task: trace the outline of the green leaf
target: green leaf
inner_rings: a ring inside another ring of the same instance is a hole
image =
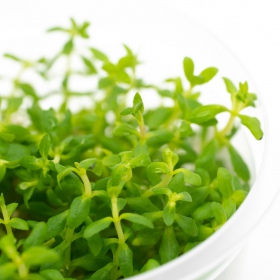
[[[187,122],[183,120],[180,127],[180,137],[187,137],[194,134],[194,132],[190,124]]]
[[[93,54],[95,58],[103,62],[108,62],[109,60],[107,56],[102,52],[94,48],[90,48],[90,49]]]
[[[34,156],[27,156],[23,157],[20,161],[20,165],[25,168],[32,170],[37,170],[42,169],[43,165],[42,167],[42,161]]]
[[[110,279],[111,270],[113,269],[114,265],[113,263],[108,263],[107,265],[100,269],[95,272],[90,278],[90,280],[106,280]]]
[[[42,139],[39,146],[39,151],[42,157],[42,158],[47,159],[48,159],[48,154],[51,146],[50,137],[47,133]]]
[[[113,221],[111,217],[107,217],[96,221],[87,226],[84,232],[83,236],[87,239],[91,237],[91,236],[96,234],[100,232],[109,227],[112,222]]]
[[[93,63],[87,58],[83,56],[82,55],[82,59],[87,71],[87,74],[96,74],[97,72],[97,71]]]
[[[47,222],[47,239],[50,239],[59,235],[65,227],[67,217],[68,217],[69,210],[67,210],[63,212],[50,218],[49,219]]]
[[[112,167],[120,163],[121,161],[120,157],[119,156],[119,155],[112,154],[107,156],[106,156],[102,158],[102,164],[106,166]]]
[[[168,204],[164,207],[163,214],[163,218],[164,222],[166,225],[167,226],[171,226],[173,224],[175,217],[176,213],[175,206],[176,208],[176,204],[174,203],[166,203]]]
[[[120,270],[123,276],[126,277],[132,276],[133,272],[133,254],[131,250],[127,244],[126,243],[119,245],[120,247],[118,260],[119,264]]]
[[[233,182],[233,178],[232,174],[225,168],[221,167],[218,170],[217,176],[218,182],[218,187],[223,196],[223,197],[227,198],[231,196],[234,190]]]
[[[22,60],[18,57],[12,54],[6,53],[4,55],[5,58],[8,58],[17,62],[21,62]]]
[[[206,106],[201,106],[197,108],[191,112],[191,117],[189,118],[189,122],[190,121],[197,124],[203,124],[208,122],[214,119],[218,114],[228,111],[229,110],[225,107],[221,105],[204,105]]]
[[[35,266],[50,262],[52,263],[58,261],[58,256],[56,252],[52,250],[42,246],[35,246],[28,249],[24,252],[23,251],[22,257],[23,261],[29,266]]]
[[[160,266],[160,264],[157,260],[153,259],[149,259],[146,264],[145,264],[141,270],[141,273],[154,269]]]
[[[4,179],[6,172],[6,165],[4,164],[0,164],[0,182]]]
[[[218,70],[218,69],[214,67],[210,67],[205,69],[198,75],[202,77],[203,77],[203,83],[207,83],[209,81],[217,74]]]
[[[9,221],[9,225],[13,228],[21,230],[28,230],[29,228],[27,222],[25,220],[18,218],[13,218]]]
[[[183,61],[183,66],[185,75],[188,81],[192,84],[192,82],[194,74],[194,64],[191,58],[187,57],[185,57]]]
[[[173,177],[169,184],[168,183],[168,188],[173,192],[179,193],[183,192],[186,188],[185,185],[184,176],[182,172],[180,172],[174,176]]]
[[[223,77],[224,82],[226,86],[227,92],[231,94],[231,95],[235,95],[237,93],[237,89],[233,83],[232,81],[225,77]]]
[[[147,173],[151,174],[152,177],[154,173],[156,174],[160,173],[158,174],[165,174],[170,172],[170,168],[169,167],[166,163],[162,162],[153,162],[148,166]]]
[[[59,271],[54,269],[46,269],[42,271],[41,270],[40,275],[41,275],[47,280],[63,280],[65,279]]]
[[[195,222],[192,218],[177,214],[176,213],[175,220],[176,222],[181,229],[187,234],[193,237],[197,236],[198,234],[198,230]]]
[[[42,244],[46,239],[47,230],[47,226],[46,223],[42,222],[38,222],[24,242],[23,249],[24,251],[29,248],[35,246],[42,245]]]
[[[63,54],[68,55],[73,51],[74,44],[73,43],[73,39],[70,39],[63,47],[62,52]]]
[[[142,154],[138,156],[133,158],[130,160],[130,164],[131,168],[134,168],[142,166],[147,167],[151,162],[151,161],[150,157],[146,154]]]
[[[176,200],[179,200],[187,202],[192,202],[192,198],[190,194],[187,192],[182,192],[176,195]]]
[[[212,207],[215,218],[220,225],[223,225],[227,220],[227,216],[225,211],[223,207],[220,203],[212,202]]]
[[[160,260],[161,258],[161,263],[166,263],[176,258],[179,254],[179,245],[173,230],[173,228],[171,225],[170,227],[166,227],[164,231],[161,244],[159,250]]]
[[[124,213],[120,215],[120,219],[123,219],[131,222],[134,223],[140,224],[153,229],[154,227],[151,221],[147,218],[138,214],[128,213]]]
[[[90,197],[86,197],[82,195],[83,196],[76,197],[71,204],[66,222],[66,225],[70,228],[74,229],[78,227],[85,221],[88,216],[90,211],[91,199]]]
[[[7,263],[0,265],[0,271],[1,279],[4,280],[8,280],[15,279],[17,278],[15,274],[17,268],[16,264],[12,263]]]
[[[231,198],[233,202],[234,203],[238,206],[242,205],[241,204],[245,199],[248,193],[247,191],[241,190],[237,190],[232,194]]]
[[[214,216],[214,214],[211,202],[208,202],[203,205],[199,207],[194,211],[193,216],[195,220],[199,220],[198,221],[207,219],[215,217]]]
[[[242,124],[246,126],[257,140],[261,140],[263,136],[263,131],[262,131],[260,122],[257,118],[239,114],[238,116],[240,119]]]
[[[250,178],[250,173],[249,169],[247,165],[243,159],[239,154],[235,148],[230,144],[227,145],[231,160],[234,170],[238,176],[244,180],[244,181],[248,181]]]
[[[181,168],[175,171],[176,173],[181,172],[183,173],[185,182],[196,186],[200,186],[201,184],[201,177],[197,174],[187,169]]]
[[[225,199],[223,200],[222,205],[225,210],[226,215],[228,219],[234,214],[237,208],[236,205],[230,197],[229,199]]]
[[[87,239],[88,247],[89,245],[90,250],[94,256],[97,256],[101,251],[103,247],[103,241],[99,233],[93,235]]]
[[[132,245],[135,246],[141,246],[152,245],[156,245],[162,235],[162,230],[160,229],[147,229],[145,228],[138,232],[136,236],[132,241]]]
[[[146,212],[152,212],[159,211],[159,210],[148,198],[142,197],[127,197],[126,199],[128,204],[130,208],[140,214],[142,214]]]
[[[143,114],[144,110],[144,107],[142,99],[139,93],[136,93],[133,100],[133,113],[135,117],[140,113]]]
[[[18,203],[11,203],[10,205],[9,203],[6,207],[9,218],[10,217],[16,209],[18,207]]]
[[[22,91],[27,95],[30,96],[36,101],[40,98],[38,97],[36,92],[32,85],[27,83],[20,83],[19,86]]]

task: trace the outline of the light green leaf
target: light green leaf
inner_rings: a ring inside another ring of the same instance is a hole
[[[218,187],[223,196],[223,197],[227,198],[231,196],[234,190],[233,182],[233,178],[232,174],[225,168],[221,167],[218,170],[217,176],[218,182]]]
[[[51,142],[50,137],[47,133],[42,139],[39,146],[39,151],[42,157],[42,158],[47,159],[48,159],[48,154],[51,146]]]
[[[53,263],[57,261],[58,261],[58,256],[56,252],[52,250],[42,246],[35,246],[28,249],[24,252],[23,251],[22,257],[23,261],[29,266],[35,266],[50,262]]]
[[[21,230],[28,230],[29,228],[27,222],[25,220],[18,218],[13,218],[9,221],[9,225],[13,228]]]
[[[246,126],[257,140],[261,140],[263,136],[263,131],[262,131],[260,122],[257,118],[239,114],[238,116],[240,119],[242,124]]]
[[[232,81],[225,77],[223,77],[223,79],[225,83],[228,94],[229,93],[233,95],[235,95],[237,93],[237,89],[233,83]]]
[[[163,218],[164,222],[166,225],[167,226],[171,226],[173,224],[175,217],[176,213],[175,206],[176,208],[176,204],[174,203],[166,203],[168,204],[164,207],[163,214]]]

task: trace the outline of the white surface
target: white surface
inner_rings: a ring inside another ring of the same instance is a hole
[[[161,5],[168,5],[172,10],[177,11],[193,18],[202,25],[207,27],[212,33],[232,49],[256,82],[263,96],[263,100],[266,106],[268,114],[272,138],[270,142],[270,148],[275,149],[275,153],[280,154],[278,137],[280,137],[280,69],[280,1],[265,0],[221,1],[214,0],[198,1],[188,1],[184,0],[170,1],[152,1],[158,3],[158,8],[156,12],[160,12]],[[49,27],[49,23],[63,23],[71,14],[74,18],[77,12],[76,6],[80,5],[79,14],[80,19],[83,8],[87,15],[98,1],[82,0],[78,1],[64,0],[55,1],[21,0],[11,0],[0,3],[0,30],[1,50],[13,50],[16,54],[19,47],[18,40],[23,40],[35,53],[44,43],[41,39],[33,40],[33,32],[41,32],[42,28]],[[243,251],[218,279],[223,280],[280,280],[280,197],[278,196],[274,204],[260,224],[255,230]],[[269,163],[274,171],[279,173],[280,167],[279,161]],[[24,27],[26,31],[11,37],[10,33]],[[125,7],[129,4],[133,1],[121,1],[115,0]],[[142,3],[149,8],[148,1],[140,1],[134,0],[134,2]],[[104,11],[109,19],[111,10],[109,4],[108,11]],[[28,32],[28,28],[33,31]]]

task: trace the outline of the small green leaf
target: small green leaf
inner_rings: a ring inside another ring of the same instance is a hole
[[[184,176],[182,172],[180,172],[174,176],[173,177],[169,184],[168,183],[168,188],[173,192],[179,193],[183,192],[186,188],[185,185]]]
[[[121,214],[120,219],[123,219],[129,221],[133,223],[137,223],[138,224],[143,225],[152,229],[154,228],[154,227],[151,221],[147,218],[138,214],[128,213],[123,213],[125,214]]]
[[[142,214],[146,212],[152,212],[159,211],[159,210],[148,198],[142,197],[130,197],[126,198],[128,204],[130,208],[140,214]]]
[[[262,131],[260,122],[257,118],[239,114],[238,116],[240,119],[242,124],[246,126],[257,140],[261,140],[263,136],[263,131]]]
[[[147,229],[145,228],[138,232],[135,238],[133,239],[132,244],[134,246],[141,246],[152,245],[156,245],[162,235],[162,230],[158,229]]]
[[[166,203],[168,204],[164,207],[163,214],[163,218],[164,222],[166,225],[167,226],[171,226],[173,224],[175,217],[176,213],[175,206],[176,208],[176,204],[174,203]]]
[[[152,162],[148,167],[148,168],[147,172],[151,174],[157,173],[155,174],[160,173],[165,174],[170,172],[170,168],[169,167],[166,163],[162,162]]]
[[[38,222],[24,242],[24,243],[23,247],[24,251],[29,248],[33,246],[35,246],[42,245],[42,244],[46,239],[47,230],[47,226],[46,223],[42,222]]]
[[[58,261],[58,256],[56,252],[52,250],[42,246],[35,246],[28,249],[24,252],[23,251],[22,257],[23,261],[29,266],[34,266],[39,265],[50,262],[54,263],[54,262]]]
[[[69,210],[67,210],[63,212],[50,218],[49,219],[47,222],[47,239],[50,239],[59,235],[65,227],[67,216],[68,218]]]
[[[96,221],[87,226],[84,232],[84,238],[88,239],[89,238],[93,235],[94,235],[100,232],[109,227],[112,222],[113,221],[111,217],[107,217]]]
[[[237,91],[237,89],[233,83],[232,81],[225,77],[223,77],[224,82],[226,86],[227,92],[231,94],[232,95],[236,95]]]
[[[220,203],[212,202],[212,207],[215,218],[220,225],[223,225],[227,220],[227,216],[225,211],[223,207]]]
[[[16,209],[18,207],[18,203],[13,203],[9,204],[6,206],[8,215],[10,217]]]
[[[87,74],[96,74],[97,72],[97,71],[93,63],[87,58],[83,56],[82,55],[82,59],[85,66],[87,70]]]
[[[95,272],[89,279],[92,280],[106,280],[110,279],[111,270],[113,269],[114,265],[112,262],[110,263],[107,264],[107,265],[100,269]]]
[[[176,201],[179,200],[188,202],[192,202],[192,198],[190,194],[187,192],[182,192],[176,195]]]
[[[181,172],[183,173],[185,182],[196,186],[200,186],[201,184],[201,177],[197,174],[189,170],[184,168],[180,168],[175,171],[176,173]]]
[[[245,181],[248,181],[250,178],[250,173],[249,169],[247,165],[243,159],[234,147],[230,144],[227,145],[231,160],[234,170],[239,177]]]
[[[94,48],[90,48],[90,49],[93,54],[95,58],[103,62],[108,62],[109,60],[107,56],[102,52]]]
[[[133,100],[133,106],[132,111],[133,109],[133,114],[136,118],[140,112],[142,115],[144,111],[144,107],[142,99],[139,93],[136,93]]]
[[[203,83],[206,83],[212,79],[213,79],[216,74],[217,74],[218,70],[218,69],[214,67],[210,67],[205,69],[198,75],[202,77],[203,77]]]
[[[227,199],[224,199],[222,203],[223,208],[225,209],[226,215],[228,219],[234,214],[237,208],[236,205],[231,198]]]
[[[4,179],[6,172],[6,165],[4,164],[0,164],[0,182]]]
[[[157,260],[153,259],[149,259],[146,264],[145,264],[141,270],[141,273],[154,269],[160,266],[160,264]]]
[[[242,205],[241,204],[245,199],[248,193],[247,191],[241,190],[237,190],[232,194],[231,198],[233,202],[234,203],[238,206]]]
[[[142,154],[138,156],[133,158],[130,160],[130,164],[131,168],[134,168],[142,166],[147,167],[151,162],[151,161],[150,157],[146,154]]]
[[[179,254],[179,245],[173,230],[173,227],[171,226],[165,228],[161,244],[159,249],[159,253],[160,257],[162,263],[166,263],[176,258]]]
[[[89,245],[90,250],[94,256],[97,256],[101,251],[103,247],[103,242],[101,237],[99,233],[93,235],[87,239],[88,247]]]
[[[28,230],[29,228],[27,222],[25,220],[18,218],[13,218],[9,221],[9,225],[13,228],[21,230]]]
[[[198,230],[195,222],[192,218],[177,214],[176,213],[175,220],[176,222],[181,229],[187,234],[193,237],[197,236],[198,232]]]
[[[15,273],[17,269],[17,268],[16,264],[12,263],[7,263],[0,265],[0,272],[1,278],[2,280],[6,280],[17,279],[17,275],[16,277]]]
[[[232,174],[225,168],[221,167],[218,170],[217,176],[218,182],[218,187],[223,196],[223,197],[227,198],[231,196],[234,190],[233,182],[233,178]]]
[[[191,58],[187,57],[185,57],[183,61],[183,66],[185,75],[188,81],[192,84],[192,82],[194,74],[194,64]]]
[[[193,215],[194,219],[200,221],[198,220],[203,220],[211,218],[215,217],[214,216],[214,214],[211,202],[208,202],[203,205],[199,207],[194,211]]]
[[[82,195],[83,196],[76,197],[71,204],[66,222],[66,225],[70,228],[74,229],[80,226],[85,220],[88,216],[90,211],[91,199],[90,197],[86,197]]]
[[[126,243],[119,245],[120,247],[119,255],[118,259],[120,270],[123,276],[126,277],[132,276],[133,272],[133,254],[131,250],[127,244]]]
[[[51,146],[51,142],[50,138],[48,134],[46,134],[42,139],[39,146],[39,151],[42,157],[42,158],[47,159],[48,159],[48,154]]]
[[[54,269],[46,269],[42,271],[41,270],[40,275],[41,275],[47,280],[63,280],[65,279],[59,271]]]

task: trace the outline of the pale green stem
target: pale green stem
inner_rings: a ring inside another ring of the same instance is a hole
[[[112,208],[112,212],[113,220],[116,230],[118,237],[120,245],[121,244],[125,243],[125,239],[123,231],[121,225],[119,217],[119,212],[117,206],[117,197],[113,197],[111,198]]]
[[[11,234],[13,235],[12,229],[10,225],[9,224],[10,219],[6,208],[6,205],[3,205],[1,208],[3,215],[4,220],[5,222],[5,226],[7,233],[7,234]]]

